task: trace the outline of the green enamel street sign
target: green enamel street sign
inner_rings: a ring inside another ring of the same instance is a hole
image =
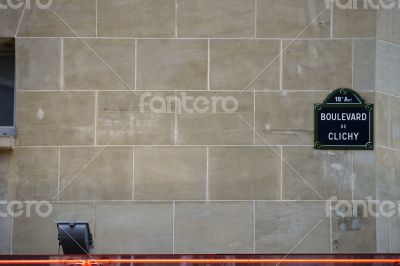
[[[314,148],[328,150],[374,150],[373,122],[374,117],[373,112],[374,108],[373,104],[366,104],[357,92],[346,88],[341,88],[330,93],[322,104],[315,104],[314,109]]]

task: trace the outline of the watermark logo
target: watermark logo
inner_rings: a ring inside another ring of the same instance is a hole
[[[51,203],[47,201],[27,201],[23,202],[19,201],[0,201],[0,217],[4,218],[9,217],[17,218],[18,217],[32,217],[32,215],[43,217],[49,217],[53,211],[53,207]]]
[[[396,216],[400,218],[400,201],[379,200],[375,200],[371,197],[367,197],[366,200],[338,200],[337,197],[330,197],[326,203],[325,209],[327,217],[330,217],[332,213],[338,217],[342,218],[351,217],[384,217],[388,218]]]
[[[341,9],[349,10],[356,9],[392,9],[396,7],[400,9],[400,4],[395,1],[391,0],[364,0],[360,1],[354,0],[328,0],[330,1],[326,1],[326,9],[330,9],[332,3],[336,8]]]
[[[54,0],[6,0],[0,3],[0,10],[3,9],[15,9],[15,10],[23,8],[30,10],[34,6],[35,6],[40,9],[49,9],[53,4]]]
[[[140,104],[139,102],[140,112],[144,112],[147,109],[155,113],[203,113],[235,113],[239,107],[239,101],[234,96],[209,96],[211,97],[189,95],[185,92],[181,92],[174,96],[166,96],[154,95],[150,92],[146,92],[140,96]]]

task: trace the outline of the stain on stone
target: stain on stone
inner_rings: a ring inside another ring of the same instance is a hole
[[[337,171],[341,171],[345,168],[344,167],[342,164],[336,163],[332,163],[331,165],[331,169],[332,168]]]
[[[6,198],[7,192],[7,186],[8,188],[7,180],[4,179],[0,179],[0,199],[2,199]]]
[[[362,212],[358,207],[356,211],[355,211],[346,207],[340,207],[338,211],[340,212],[335,215],[339,216],[338,223],[338,227],[340,231],[357,231],[362,229],[363,225],[363,223],[361,215],[360,215]]]
[[[353,218],[352,219],[352,230],[360,230],[362,226],[362,223],[360,219],[361,218],[355,217]]]
[[[44,112],[42,108],[43,107],[39,107],[39,108],[36,115],[38,120],[42,120],[44,116]]]
[[[333,249],[337,250],[339,247],[339,241],[338,240],[334,240],[333,243]]]

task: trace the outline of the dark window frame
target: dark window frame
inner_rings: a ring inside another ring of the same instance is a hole
[[[13,95],[13,125],[1,125],[0,123],[0,136],[15,136],[16,134],[16,98],[15,79],[15,75],[16,71],[15,66],[15,38],[1,37],[0,38],[0,56],[8,55],[12,55],[14,57],[13,82],[13,90],[14,88]],[[0,112],[4,110],[5,107],[0,106]],[[0,79],[1,77],[1,72],[0,74]],[[0,104],[1,104],[1,98],[0,100]]]

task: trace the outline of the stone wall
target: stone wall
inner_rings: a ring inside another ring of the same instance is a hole
[[[377,119],[377,136],[376,140],[378,145],[376,152],[377,165],[376,169],[377,175],[377,199],[381,201],[389,201],[396,202],[400,200],[400,123],[400,88],[399,84],[400,58],[400,10],[398,9],[384,11],[382,10],[378,12],[377,42],[376,57],[376,103],[378,108]],[[377,221],[378,252],[400,252],[400,217],[397,215],[392,217],[380,217]]]
[[[376,223],[373,217],[361,218],[361,226],[354,231],[340,228],[340,218],[326,214],[332,198],[352,200],[376,197],[376,170],[395,181],[399,174],[396,161],[399,143],[398,86],[397,44],[378,41],[376,56],[376,25],[387,23],[387,17],[371,9],[344,10],[320,0],[55,0],[50,9],[41,10],[34,3],[29,10],[0,10],[0,34],[4,36],[16,35],[17,139],[17,147],[13,152],[0,152],[0,200],[48,200],[54,209],[49,218],[36,215],[0,218],[0,254],[41,254],[57,252],[56,220],[88,220],[94,233],[96,253],[319,253],[377,252]],[[340,87],[354,87],[368,102],[377,104],[377,148],[375,152],[353,151],[317,151],[313,149],[313,104],[322,102],[330,91]],[[199,112],[181,111],[175,102],[159,113],[140,105],[142,100],[151,98],[182,97],[182,93],[205,101],[220,97],[235,99],[239,106],[234,112],[214,111]],[[396,17],[392,14],[391,40],[396,41]],[[378,233],[379,241],[385,242],[388,238]],[[379,192],[397,191],[394,186]],[[378,161],[384,166],[376,168],[375,153]],[[390,68],[391,72],[380,73],[384,67]],[[375,71],[377,75],[377,91],[375,95]],[[379,37],[388,34],[378,29]]]

